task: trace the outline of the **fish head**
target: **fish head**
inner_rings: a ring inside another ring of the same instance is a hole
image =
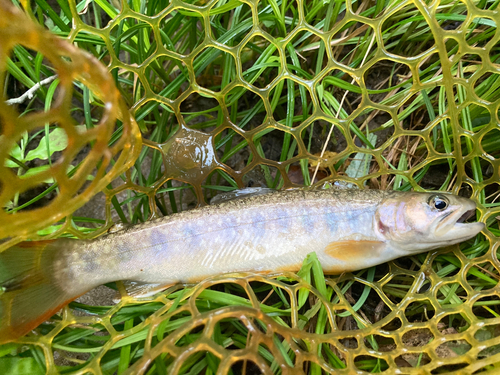
[[[386,241],[389,241],[394,248],[409,252],[419,252],[459,243],[475,236],[485,227],[484,223],[473,222],[469,223],[464,222],[474,215],[476,208],[475,202],[467,198],[445,193],[391,192],[380,203],[374,217],[374,227],[378,237]]]

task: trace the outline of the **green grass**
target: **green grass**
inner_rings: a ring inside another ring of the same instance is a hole
[[[278,188],[310,185],[314,168],[309,162],[317,160],[325,142],[330,153],[319,174],[321,182],[343,180],[375,188],[403,190],[446,190],[474,196],[492,235],[467,242],[458,250],[414,256],[390,265],[325,279],[317,263],[310,259],[299,273],[308,287],[297,294],[298,316],[292,314],[285,284],[299,282],[282,276],[275,281],[249,284],[257,297],[273,296],[261,308],[278,326],[296,326],[318,334],[333,332],[323,300],[344,307],[335,312],[335,324],[370,331],[376,301],[382,304],[379,320],[395,315],[391,312],[412,298],[416,301],[406,311],[406,324],[424,321],[438,308],[456,312],[452,319],[440,321],[462,332],[471,326],[471,319],[495,319],[500,313],[498,299],[486,297],[468,303],[476,317],[466,317],[461,306],[475,293],[493,288],[498,282],[498,256],[489,254],[493,236],[500,236],[498,225],[498,164],[500,141],[496,104],[500,99],[500,74],[484,67],[488,61],[499,64],[498,41],[491,43],[496,24],[488,17],[475,18],[465,25],[467,10],[463,2],[441,2],[435,23],[429,23],[416,5],[397,2],[353,2],[350,7],[368,23],[351,20],[338,26],[346,12],[345,2],[308,1],[304,5],[305,20],[309,26],[288,39],[287,35],[299,24],[297,1],[263,1],[253,8],[236,0],[223,1],[207,10],[187,6],[159,19],[156,15],[168,13],[169,1],[129,1],[130,13],[101,32],[85,25],[103,28],[121,13],[114,2],[99,0],[68,5],[64,0],[52,9],[45,0],[34,0],[31,9],[33,18],[61,37],[68,38],[108,66],[122,94],[135,115],[145,140],[143,150],[132,169],[118,182],[131,181],[130,189],[109,199],[109,207],[116,220],[130,225],[145,221],[153,214],[168,215],[196,205],[195,195],[207,201],[217,193],[252,184]],[[85,327],[65,327],[54,339],[51,347],[60,352],[87,354],[70,367],[56,367],[64,374],[98,364],[104,373],[121,373],[142,357],[146,344],[153,347],[190,319],[187,307],[192,288],[174,288],[152,303],[123,302],[113,308],[70,304],[74,308],[105,316],[106,325],[88,318]],[[50,166],[64,146],[54,124],[25,135],[11,155],[9,166],[19,177]],[[54,75],[51,65],[41,55],[17,45],[8,64],[8,75],[2,90],[13,99],[40,81]],[[175,159],[175,147],[169,141],[179,130],[181,121],[200,146],[212,135],[214,153],[230,168]],[[247,292],[227,282],[205,290],[195,300],[200,313],[228,306],[250,306]],[[84,85],[75,84],[72,101],[75,124],[92,128],[100,118],[102,103]],[[38,346],[0,346],[0,365],[15,373],[20,360],[34,372],[45,367],[45,355]],[[245,348],[250,330],[237,319],[227,319],[217,323],[212,340],[226,348]],[[11,212],[37,207],[52,199],[58,187],[48,180],[42,189],[16,197],[8,208]],[[17,106],[21,115],[51,107],[58,84],[57,80],[37,90],[34,97]],[[219,360],[212,353],[202,352],[184,361],[180,373],[215,373]],[[462,55],[455,40],[433,37],[459,27],[466,31],[466,45],[487,47],[476,55]],[[103,217],[72,217],[76,231],[88,235],[108,224]],[[332,345],[323,342],[314,348],[331,368],[344,368],[344,361]],[[430,53],[419,62],[384,58],[374,61],[381,42],[389,53],[403,57],[418,56],[436,45],[442,56]],[[356,359],[357,368],[378,373],[388,367],[386,360],[365,356]],[[147,373],[166,374],[176,364],[174,356],[164,354],[151,364]],[[285,363],[293,363],[296,355],[282,335],[273,335],[274,343]],[[280,372],[275,354],[261,345],[259,352],[273,372]],[[200,330],[182,336],[178,345],[187,345],[200,337]],[[375,351],[385,342],[371,333],[364,338]],[[258,20],[266,35],[252,35],[253,20]],[[497,2],[483,1],[475,5],[483,9],[497,9]],[[206,30],[222,48],[206,45]],[[312,375],[322,373],[317,363],[305,366]],[[38,235],[48,235],[61,227],[58,222]],[[125,338],[115,342],[110,330],[125,333]],[[75,10],[81,14],[76,30],[71,27]],[[277,80],[284,72],[283,60],[292,78]],[[389,19],[377,23],[391,8],[395,10]],[[44,323],[39,330],[46,334],[54,327]],[[34,163],[34,150],[42,152],[39,164]],[[207,173],[200,179],[195,172],[206,167]],[[265,90],[251,90],[241,80]],[[187,177],[171,172],[188,169]],[[152,331],[149,324],[165,318]],[[380,27],[378,38],[373,39],[375,26]],[[331,47],[319,36],[328,35]],[[326,137],[335,123],[332,140]],[[191,4],[201,6],[208,4],[202,0]],[[468,285],[458,275],[461,268]],[[295,345],[311,348],[298,340]],[[133,11],[149,17],[133,16]]]

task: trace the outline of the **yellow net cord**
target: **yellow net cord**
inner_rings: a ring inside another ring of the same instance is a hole
[[[496,2],[468,1],[331,2],[218,0],[189,2],[173,0],[160,7],[161,1],[69,1],[55,18],[62,39],[39,26],[52,12],[45,1],[19,6],[0,0],[0,24],[0,251],[26,239],[38,240],[68,235],[89,239],[105,232],[117,221],[136,221],[186,208],[182,196],[192,191],[201,205],[221,186],[240,187],[256,182],[279,188],[309,185],[316,165],[320,164],[316,186],[342,181],[364,187],[420,190],[431,187],[469,195],[479,203],[478,220],[487,223],[487,230],[473,242],[354,273],[324,278],[313,257],[307,260],[301,273],[265,277],[248,274],[222,276],[188,288],[175,286],[149,301],[137,301],[125,295],[114,307],[95,307],[72,303],[59,318],[0,350],[0,365],[19,370],[20,363],[42,373],[117,374],[357,373],[370,372],[417,374],[500,372],[500,311],[497,204],[500,167],[499,88],[499,18]],[[44,108],[13,102],[7,87],[14,87],[13,80],[28,90],[38,83],[33,80],[20,81],[24,58],[32,61],[40,79],[54,77],[31,94],[46,101]],[[106,216],[96,230],[80,223],[73,213],[99,192],[103,192]],[[151,176],[137,161],[147,160],[159,173]],[[146,202],[139,215],[133,202],[139,198]],[[281,142],[276,153],[272,147],[276,138]],[[331,140],[321,153],[331,129]],[[74,307],[91,314],[78,314]]]

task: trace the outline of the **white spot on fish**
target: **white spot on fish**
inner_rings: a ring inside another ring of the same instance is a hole
[[[260,245],[259,244],[256,248],[259,253],[263,255],[265,254],[266,250],[264,246]]]

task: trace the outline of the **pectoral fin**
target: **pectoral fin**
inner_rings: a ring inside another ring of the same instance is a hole
[[[364,264],[368,260],[372,260],[380,257],[385,247],[385,243],[381,241],[371,241],[365,240],[361,241],[351,240],[346,241],[332,242],[325,247],[325,254],[343,262],[350,264],[357,264],[358,266]],[[380,264],[386,260],[381,259]]]

